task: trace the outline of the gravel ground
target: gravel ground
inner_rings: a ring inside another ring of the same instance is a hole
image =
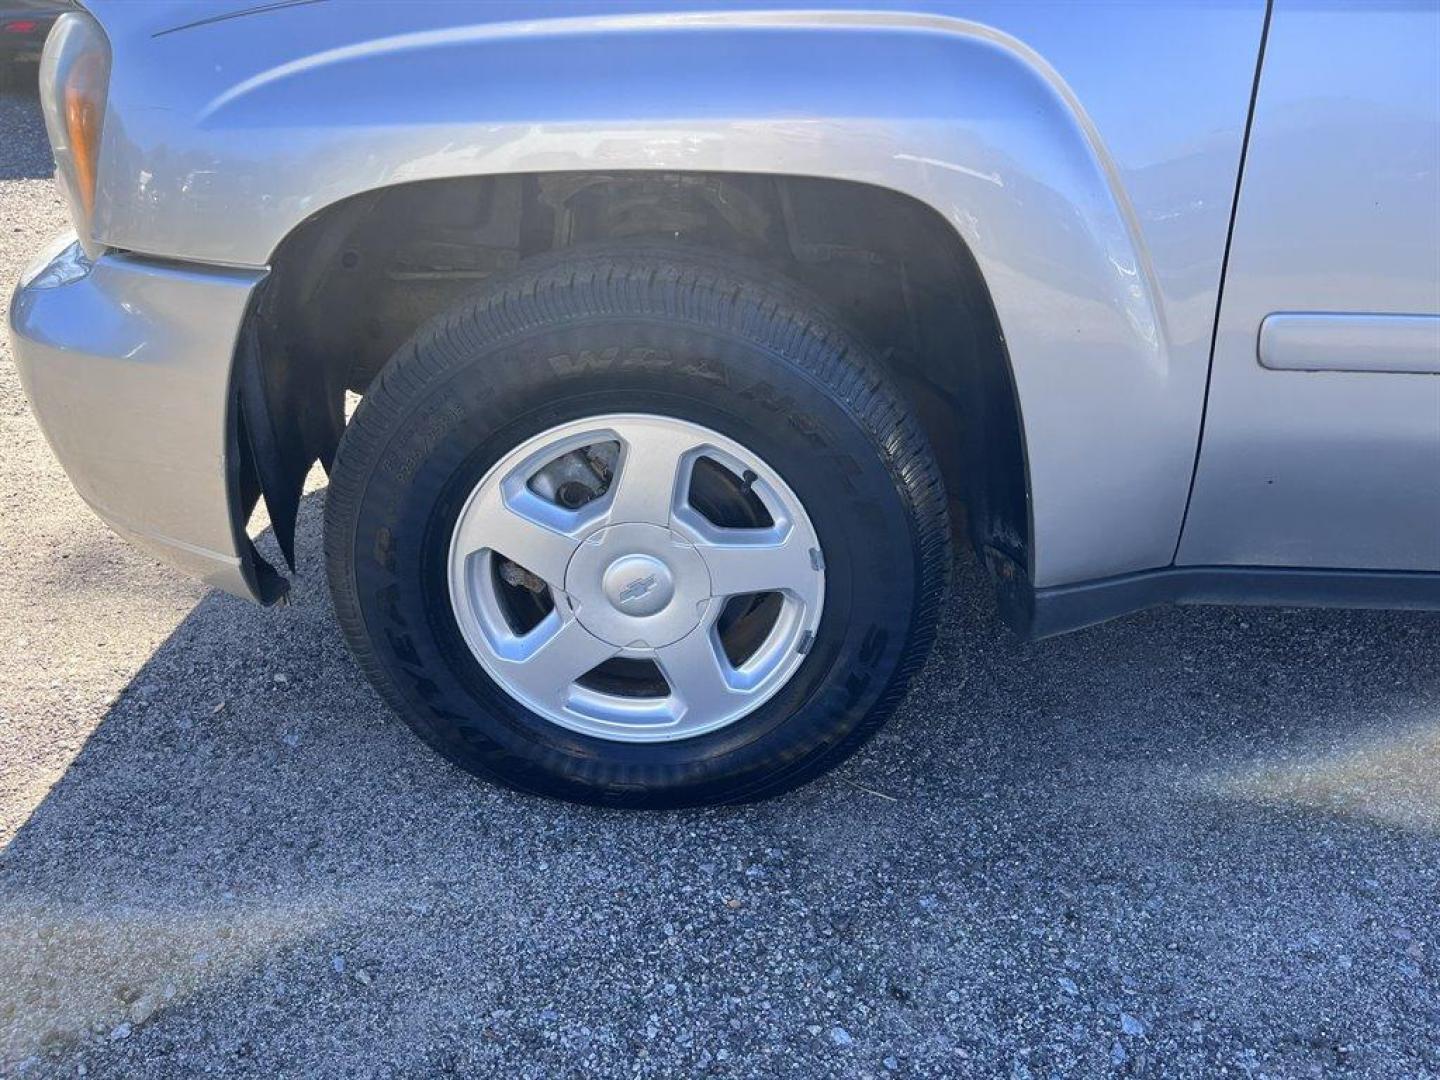
[[[18,1076],[374,1075],[639,1076],[1440,1076],[1440,620],[1430,615],[1193,609],[1155,612],[1035,646],[1008,638],[969,567],[929,668],[886,732],[841,771],[789,797],[751,808],[662,814],[600,812],[519,796],[470,781],[415,741],[361,680],[335,629],[320,575],[319,492],[308,499],[298,545],[305,570],[292,607],[265,611],[186,582],[111,536],[76,499],[29,416],[6,345],[0,345],[0,1002],[0,1072]],[[0,95],[0,303],[28,255],[64,223],[32,97]]]

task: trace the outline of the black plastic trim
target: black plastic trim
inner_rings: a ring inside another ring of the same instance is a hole
[[[294,540],[304,476],[302,471],[297,478],[290,475],[298,470],[287,468],[287,459],[281,447],[266,390],[254,320],[247,317],[240,349],[237,353],[237,376],[243,432],[247,439],[246,446],[260,494],[264,497],[276,539],[286,563],[292,573],[295,569]],[[247,519],[252,507],[244,508]]]
[[[227,398],[226,437],[224,467],[232,536],[235,550],[240,560],[241,574],[254,599],[267,606],[286,600],[290,583],[259,553],[246,529],[247,521],[261,494],[253,442],[244,417],[243,393],[244,369],[250,361],[248,335],[243,332],[230,378],[231,386]]]
[[[1200,566],[1168,568],[1037,590],[1002,589],[1001,616],[1020,636],[1034,640],[1076,630],[1140,610],[1166,604],[1195,605],[1202,604],[1424,610],[1440,610],[1440,573],[1428,572],[1293,568]]]

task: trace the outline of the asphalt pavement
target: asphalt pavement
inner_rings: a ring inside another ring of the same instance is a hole
[[[294,604],[266,611],[188,582],[112,536],[77,499],[29,415],[5,341],[0,361],[0,1075],[673,1077],[1440,1076],[1440,618],[1429,614],[1201,609],[1155,611],[1038,645],[1011,639],[968,561],[932,661],[885,732],[837,773],[786,797],[749,808],[667,813],[604,812],[522,796],[476,782],[427,751],[381,703],[346,654],[323,585],[319,489],[304,504]],[[28,257],[65,221],[33,95],[0,95],[0,306]]]

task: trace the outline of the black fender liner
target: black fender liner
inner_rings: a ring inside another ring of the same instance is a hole
[[[267,606],[287,599],[290,583],[260,554],[247,530],[247,523],[262,494],[253,445],[245,414],[242,385],[246,377],[246,366],[253,363],[246,344],[249,333],[247,329],[242,335],[232,367],[226,426],[225,466],[227,497],[234,548],[239,558],[242,577],[253,598]]]
[[[269,605],[287,596],[289,584],[256,549],[245,527],[260,498],[264,499],[275,539],[292,574],[296,568],[295,539],[300,502],[308,472],[317,460],[329,474],[344,425],[344,387],[333,365],[300,362],[282,343],[265,340],[267,290],[263,284],[241,334],[234,365],[231,443],[235,477],[230,489],[231,516],[246,578],[261,603]]]

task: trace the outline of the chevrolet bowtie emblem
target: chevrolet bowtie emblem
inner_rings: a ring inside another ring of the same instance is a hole
[[[637,600],[649,593],[657,584],[657,578],[653,573],[644,577],[636,579],[626,584],[620,592],[618,598],[622,604]]]

